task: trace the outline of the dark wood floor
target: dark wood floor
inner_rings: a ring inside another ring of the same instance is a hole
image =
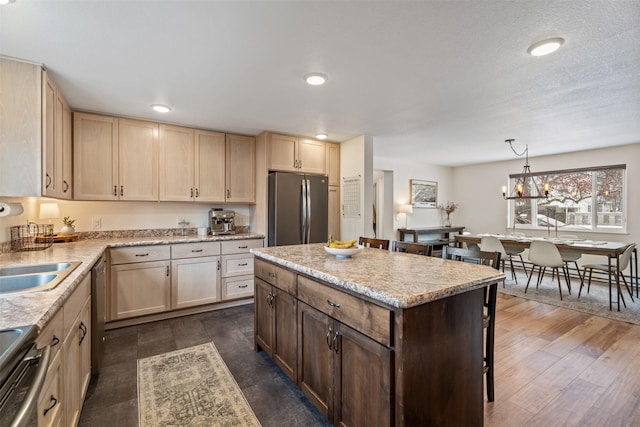
[[[640,426],[640,326],[607,319],[499,293],[497,305],[495,403],[485,403],[485,426]],[[197,315],[109,331],[104,367],[98,379],[91,383],[80,422],[80,426],[137,426],[136,359],[142,358],[210,341],[214,342],[263,426],[319,426],[327,424],[294,386],[264,355],[253,351],[253,304]]]

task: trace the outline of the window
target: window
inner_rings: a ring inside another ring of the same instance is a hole
[[[545,183],[549,183],[549,198],[509,200],[510,226],[516,228],[555,229],[566,231],[599,231],[618,232],[626,230],[625,170],[627,165],[609,166],[533,173],[533,178],[539,189],[543,189]],[[510,185],[512,189],[518,177],[522,177],[522,174],[510,175]]]

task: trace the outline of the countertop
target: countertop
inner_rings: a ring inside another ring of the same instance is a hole
[[[479,288],[504,280],[505,276],[502,272],[488,266],[424,256],[367,248],[350,258],[338,258],[325,252],[323,243],[318,244],[256,248],[250,250],[255,256],[280,265],[391,306],[399,308],[408,308]]]
[[[0,329],[4,329],[28,325],[36,325],[40,330],[64,303],[86,275],[90,273],[91,268],[108,247],[120,247],[152,245],[254,239],[264,239],[265,235],[254,233],[239,233],[234,235],[202,236],[193,235],[181,236],[129,237],[107,239],[93,239],[67,243],[57,243],[45,250],[24,252],[15,252],[0,254],[0,267],[65,262],[81,261],[82,263],[54,289],[47,291],[16,294],[0,294]]]

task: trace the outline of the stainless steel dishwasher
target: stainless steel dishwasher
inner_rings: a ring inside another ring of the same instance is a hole
[[[91,300],[92,304],[92,321],[91,325],[92,329],[91,356],[91,370],[93,375],[99,374],[101,367],[104,353],[106,337],[104,333],[106,317],[106,312],[105,308],[106,300],[106,259],[104,254],[94,265],[91,270],[92,294]]]

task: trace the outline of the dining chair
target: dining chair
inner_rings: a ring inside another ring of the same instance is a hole
[[[359,244],[368,247],[381,249],[388,250],[389,248],[390,241],[386,239],[380,239],[364,237],[360,236],[359,239]]]
[[[433,246],[426,244],[407,242],[398,241],[394,241],[392,245],[392,251],[397,252],[401,252],[421,255],[430,256],[432,255]]]
[[[494,368],[495,324],[497,293],[497,284],[495,283],[484,288],[483,315],[483,326],[485,333],[484,341],[485,345],[483,360],[483,371],[486,376],[486,384],[487,400],[492,403],[495,399],[494,386]],[[501,253],[498,251],[491,252],[444,246],[442,252],[442,258],[456,261],[471,262],[488,265],[500,271],[500,261]]]
[[[513,256],[517,255],[519,256],[526,275],[529,275],[521,255],[524,250],[524,248],[518,252],[519,247],[510,247],[510,251],[505,247],[499,239],[493,236],[483,236],[480,243],[480,250],[488,252],[501,252],[501,257],[502,271],[504,272],[506,262],[509,260],[512,277],[517,284],[517,279],[513,263]],[[504,280],[503,282],[503,288],[504,286]]]
[[[611,270],[612,279],[618,278],[622,278],[622,280],[633,301],[633,293],[628,284],[624,275],[624,271],[628,266],[630,262],[631,256],[636,245],[634,244],[630,244],[619,257],[618,263],[612,263]],[[586,278],[587,270],[589,270],[589,276],[587,286],[587,293],[589,293],[593,269],[609,273],[609,264],[587,264],[583,266],[583,273],[578,298],[580,298],[581,293],[584,283],[584,279]],[[626,305],[622,292],[618,289],[619,294],[625,307]]]
[[[566,275],[565,264],[557,248],[554,243],[546,241],[539,241],[535,240],[530,243],[528,259],[533,265],[524,293],[528,292],[527,291],[536,266],[538,269],[538,275],[536,289],[540,284],[546,268],[552,268],[553,274],[557,276],[557,282],[561,300],[563,299],[559,273],[559,267],[563,271],[569,294],[571,293],[570,283]]]
[[[577,272],[582,284],[582,277],[579,266],[578,267],[577,261],[581,258],[582,254],[578,252],[565,251],[561,250],[560,251],[561,256],[566,266],[567,276],[570,281],[569,269],[568,264],[572,262],[574,263]],[[561,239],[571,240],[575,240],[579,238],[578,236],[574,235],[564,234],[557,237]]]

